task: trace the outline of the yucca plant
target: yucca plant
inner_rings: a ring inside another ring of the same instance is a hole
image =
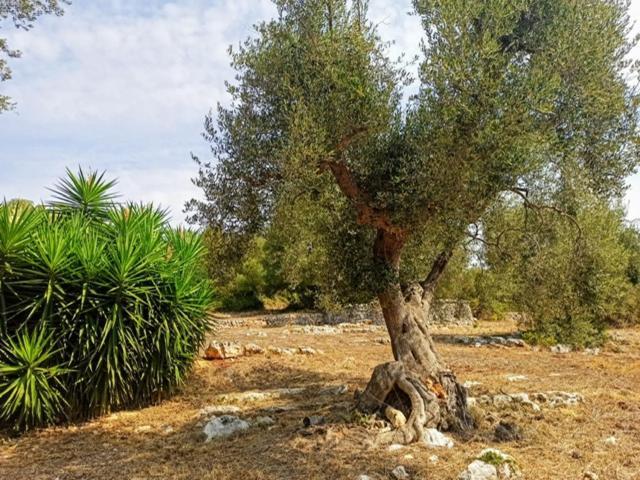
[[[4,397],[0,398],[1,421],[20,427],[50,423],[64,417],[84,418],[118,408],[146,404],[172,392],[182,384],[210,326],[207,311],[211,303],[211,291],[201,264],[203,247],[198,233],[170,228],[165,211],[149,206],[137,204],[119,205],[114,202],[113,182],[94,172],[81,172],[76,175],[71,173],[54,188],[54,202],[44,206],[23,208],[19,212],[5,204],[0,206],[0,325],[8,340],[4,355],[15,360],[14,350],[25,342],[24,332],[42,332],[45,344],[55,339],[56,349],[46,350],[48,365],[66,373],[61,381],[67,402],[62,405],[62,413],[54,409],[35,410],[33,402],[17,405],[20,397],[12,397],[12,407],[6,407]],[[7,370],[1,370],[0,382],[8,382]],[[32,410],[29,416],[20,409]]]
[[[12,337],[8,337],[0,347],[0,420],[13,421],[16,428],[21,429],[37,425],[43,425],[62,418],[66,406],[65,395],[66,389],[64,380],[69,371],[57,363],[55,342],[51,334],[45,333],[44,327],[30,333],[23,329]]]

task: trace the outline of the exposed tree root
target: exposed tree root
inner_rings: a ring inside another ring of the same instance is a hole
[[[409,443],[422,440],[425,428],[435,428],[442,430],[467,431],[474,427],[474,422],[468,411],[466,404],[466,391],[457,381],[453,373],[446,369],[436,352],[425,323],[425,309],[419,296],[415,295],[403,302],[398,321],[399,328],[389,329],[396,361],[382,364],[376,367],[366,388],[357,398],[357,408],[363,412],[372,413],[381,411],[389,405],[403,412],[407,418],[407,424],[393,433],[393,440],[402,443]]]

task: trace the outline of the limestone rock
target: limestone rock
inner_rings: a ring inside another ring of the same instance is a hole
[[[233,342],[222,342],[212,341],[206,349],[203,357],[208,360],[221,360],[239,357],[244,354],[244,350],[242,346]]]
[[[396,429],[403,427],[406,423],[406,418],[404,414],[400,411],[388,405],[385,410],[385,415],[393,427]]]
[[[550,347],[550,349],[552,353],[561,354],[566,354],[571,352],[572,350],[570,346],[562,344],[558,344]]]
[[[248,430],[250,427],[249,423],[235,416],[225,415],[218,417],[213,417],[204,427],[204,433],[206,436],[206,443],[213,439],[226,438],[237,433]]]
[[[265,350],[264,348],[256,344],[252,343],[245,345],[244,350],[246,355],[264,354]]]
[[[452,448],[454,445],[453,441],[448,437],[436,429],[432,428],[427,428],[429,429],[425,429],[423,440],[428,446],[433,447],[437,447]]]
[[[498,480],[498,473],[496,467],[480,460],[475,460],[467,466],[466,470],[459,475],[459,480]]]
[[[399,480],[408,480],[410,477],[404,466],[398,466],[392,470],[391,474],[394,479]]]
[[[231,405],[210,405],[203,408],[199,411],[199,416],[217,415],[221,415],[238,413],[242,410],[239,407]]]

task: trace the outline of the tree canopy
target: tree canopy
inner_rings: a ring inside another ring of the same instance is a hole
[[[412,80],[400,63],[389,58],[387,46],[368,19],[366,2],[338,0],[279,0],[277,19],[258,24],[255,36],[230,51],[237,78],[227,86],[233,102],[206,118],[206,136],[212,145],[215,163],[202,163],[196,183],[205,190],[206,202],[190,202],[194,220],[236,232],[257,232],[274,225],[289,235],[292,246],[304,239],[309,249],[321,248],[333,269],[335,283],[344,280],[345,291],[380,289],[389,270],[370,254],[375,235],[384,232],[407,248],[399,271],[404,284],[421,279],[429,272],[439,252],[450,251],[466,238],[470,224],[479,222],[492,205],[511,195],[526,206],[552,204],[570,215],[577,191],[587,191],[606,200],[624,192],[624,180],[637,166],[637,95],[629,80],[635,69],[627,55],[635,42],[628,38],[630,26],[626,1],[612,0],[500,0],[464,2],[452,0],[414,0],[412,9],[422,20],[424,35],[418,93],[404,99],[404,91]]]

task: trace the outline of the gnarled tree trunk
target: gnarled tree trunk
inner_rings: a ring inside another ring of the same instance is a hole
[[[427,317],[433,301],[433,292],[436,283],[448,261],[450,254],[445,252],[438,257],[427,279],[420,285],[413,286],[405,296],[397,282],[393,282],[378,296],[390,337],[395,361],[382,364],[375,368],[371,379],[364,392],[359,395],[357,406],[360,410],[371,413],[382,410],[389,405],[402,411],[407,418],[407,422],[394,439],[408,443],[421,440],[425,427],[461,431],[473,428],[474,424],[466,405],[466,391],[457,381],[455,375],[449,370],[436,352],[427,328]],[[393,271],[398,272],[403,239],[379,230],[374,251],[376,258]]]

